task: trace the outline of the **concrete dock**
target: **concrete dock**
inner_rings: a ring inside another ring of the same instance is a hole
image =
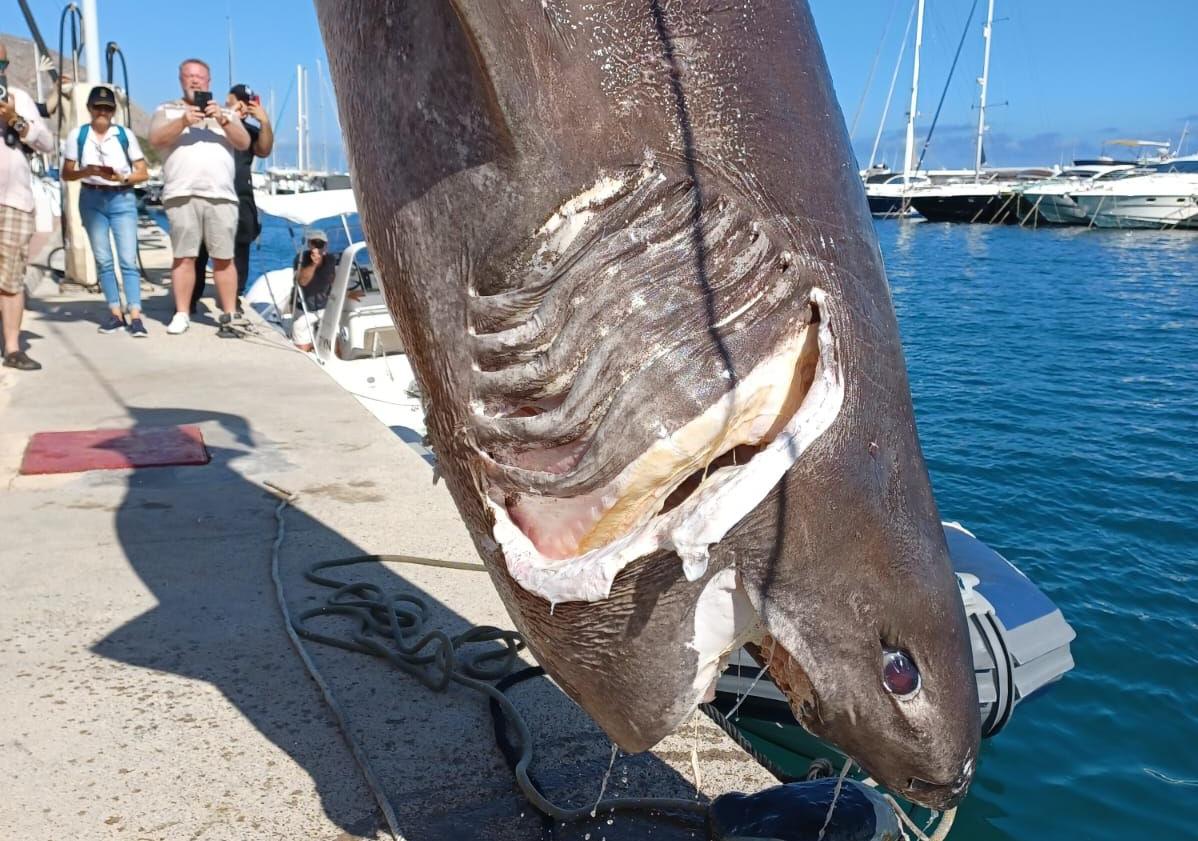
[[[158,251],[148,250],[147,340],[96,333],[105,308],[99,294],[44,287],[31,299],[24,327],[29,351],[45,368],[29,374],[0,368],[0,574],[5,596],[0,618],[0,765],[5,782],[0,805],[0,838],[27,839],[370,839],[391,837],[376,801],[324,699],[288,640],[270,572],[279,500],[263,485],[268,481],[299,495],[284,513],[286,530],[279,558],[283,592],[293,613],[318,604],[325,594],[301,576],[313,562],[365,553],[397,553],[477,563],[477,556],[443,484],[433,485],[431,467],[300,353],[261,324],[242,340],[217,340],[214,319],[200,318],[184,336],[168,336],[163,328],[173,310],[164,276],[170,253],[152,236]],[[485,700],[456,686],[438,695],[384,661],[305,642],[365,753],[406,840],[538,839],[544,831],[539,817],[522,798],[497,747]],[[775,781],[704,717],[646,754],[617,757],[607,787],[608,796],[711,797],[730,790],[755,791]],[[18,475],[28,437],[40,431],[199,425],[212,460],[204,466],[127,469],[44,476]],[[572,807],[594,804],[612,755],[610,742],[573,703],[542,677],[511,691],[536,739],[533,771],[553,800]],[[455,633],[475,624],[511,625],[485,573],[411,566],[364,567],[339,573],[421,596],[430,606],[429,625]],[[602,814],[584,824],[556,828],[562,839],[704,838],[703,825]],[[345,624],[330,619],[327,630],[345,632]]]

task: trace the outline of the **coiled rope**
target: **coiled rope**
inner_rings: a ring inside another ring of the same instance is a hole
[[[444,691],[452,682],[485,695],[502,713],[517,738],[511,744],[516,758],[513,771],[523,795],[536,810],[552,820],[567,823],[593,818],[598,812],[680,813],[706,815],[707,804],[696,800],[644,797],[600,800],[590,807],[563,808],[544,796],[529,774],[533,755],[532,736],[524,719],[501,689],[487,681],[504,679],[511,671],[524,644],[517,632],[479,625],[451,638],[441,630],[424,631],[428,605],[416,595],[402,593],[387,595],[370,583],[344,583],[318,574],[323,570],[363,563],[399,563],[484,572],[484,566],[403,555],[363,555],[317,563],[304,572],[307,580],[334,591],[324,605],[292,617],[286,602],[279,573],[279,555],[286,532],[285,511],[299,496],[269,481],[265,484],[280,501],[274,512],[278,530],[271,550],[271,572],[279,605],[292,643],[324,696],[394,836],[402,839],[395,814],[363,749],[353,735],[348,718],[301,642],[301,637],[351,651],[381,657],[433,691]],[[359,620],[359,627],[348,640],[313,631],[305,623],[311,618],[336,614]],[[500,646],[466,658],[462,649],[470,644],[500,642]]]

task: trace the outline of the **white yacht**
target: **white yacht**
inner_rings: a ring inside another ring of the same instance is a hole
[[[425,432],[423,405],[401,340],[384,301],[375,269],[354,222],[358,210],[352,189],[342,189],[275,195],[259,192],[255,197],[259,211],[284,219],[302,228],[326,220],[337,220],[326,230],[332,255],[338,255],[336,273],[327,303],[316,327],[313,349],[305,354],[375,416],[418,452],[428,457],[421,443]],[[290,343],[292,322],[304,311],[303,297],[297,294],[292,265],[266,272],[253,281],[245,293],[245,302]]]
[[[1019,195],[1017,213],[1020,224],[1036,225],[1043,224],[1063,225],[1084,224],[1088,221],[1086,215],[1072,198],[1072,193],[1125,176],[1136,169],[1135,164],[1096,160],[1074,161],[1073,166],[1050,178],[1032,183],[1018,190]]]
[[[1124,177],[1093,184],[1069,194],[1093,226],[1105,228],[1141,228],[1160,229],[1183,228],[1198,229],[1198,154],[1162,162],[1138,169]]]

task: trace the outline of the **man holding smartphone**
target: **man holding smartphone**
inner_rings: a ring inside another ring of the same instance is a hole
[[[222,107],[212,99],[210,69],[204,61],[193,58],[183,61],[178,74],[184,97],[158,106],[152,118],[149,136],[150,143],[163,154],[163,204],[168,218],[173,255],[172,286],[176,311],[166,331],[177,336],[188,329],[191,298],[196,281],[195,262],[202,241],[212,256],[220,310],[218,338],[235,338],[241,335],[230,326],[236,309],[237,275],[233,261],[240,208],[236,191],[234,152],[249,150],[252,140],[237,114]]]
[[[55,148],[54,137],[40,116],[36,105],[28,93],[7,86],[8,56],[6,46],[0,42],[0,127],[3,131],[4,142],[0,147],[0,323],[3,333],[3,366],[31,372],[42,367],[20,349],[19,338],[25,303],[24,284],[29,245],[35,229],[32,179],[29,155],[36,153],[50,154]]]
[[[251,172],[255,157],[266,158],[272,153],[274,139],[272,126],[258,95],[244,83],[231,86],[225,105],[239,117],[251,140],[249,149],[235,152],[235,189],[239,203],[239,213],[235,241],[234,263],[237,273],[237,313],[241,315],[241,300],[248,282],[250,247],[260,234],[261,226],[254,197]],[[206,244],[202,244],[196,262],[196,281],[190,304],[190,312],[195,312],[204,290],[208,253]]]

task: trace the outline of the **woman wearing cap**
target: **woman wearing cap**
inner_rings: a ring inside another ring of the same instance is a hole
[[[112,333],[126,327],[133,337],[142,338],[148,335],[141,318],[140,273],[138,266],[138,214],[133,185],[148,179],[148,168],[134,132],[114,122],[116,102],[112,88],[97,85],[90,92],[87,105],[92,120],[70,133],[65,142],[63,178],[68,181],[83,180],[78,207],[95,257],[98,276],[111,315],[99,328],[101,333]],[[124,318],[109,237],[110,232],[115,243],[129,319]]]

